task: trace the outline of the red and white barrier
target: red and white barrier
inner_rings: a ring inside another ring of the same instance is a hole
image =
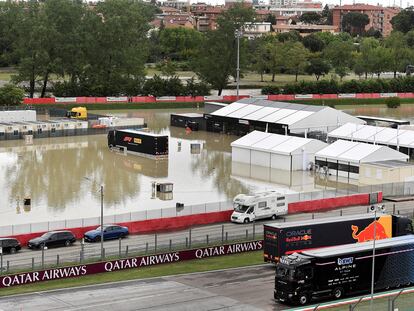
[[[315,94],[267,95],[256,96],[244,95],[237,96],[233,95],[219,96],[165,96],[161,97],[145,96],[123,97],[70,97],[40,98],[24,98],[23,103],[27,105],[68,104],[95,104],[118,103],[142,103],[175,102],[179,103],[196,102],[216,101],[219,102],[234,102],[240,99],[247,98],[258,98],[277,101],[308,100],[311,99],[316,100],[327,99],[347,99],[351,98],[362,99],[373,99],[393,97],[406,98],[414,98],[414,93],[351,93],[349,94]]]

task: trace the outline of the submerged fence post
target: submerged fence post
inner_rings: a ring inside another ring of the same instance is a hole
[[[221,236],[222,244],[224,241],[224,225],[222,225],[222,229]]]
[[[206,244],[209,245],[209,236],[207,233],[206,238]]]
[[[171,253],[172,247],[172,239],[169,239],[169,250]]]
[[[145,254],[148,254],[148,248],[149,246],[147,241],[146,244]]]
[[[32,258],[32,270],[36,269],[35,268],[35,260],[33,256]]]
[[[59,266],[60,262],[60,257],[58,253],[56,256],[56,266]]]
[[[192,231],[190,227],[189,232],[189,246],[191,249],[192,239]]]
[[[125,257],[128,257],[129,249],[129,245],[126,246]]]
[[[157,250],[157,233],[155,233],[154,240],[154,251],[156,254]]]

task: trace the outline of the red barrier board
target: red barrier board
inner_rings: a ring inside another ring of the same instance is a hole
[[[47,281],[79,277],[87,275],[130,269],[138,269],[144,267],[183,261],[201,259],[261,250],[263,249],[263,240],[257,240],[256,241],[228,244],[220,246],[199,248],[195,249],[165,253],[153,255],[143,256],[81,265],[36,271],[11,275],[0,276],[0,288],[10,287],[30,284]]]
[[[152,96],[138,96],[130,97],[127,101],[123,100],[122,102],[144,103],[161,102],[194,102],[215,101],[234,102],[239,99],[250,98],[250,95],[241,95],[238,97],[234,95],[221,96],[222,99],[206,99],[202,96],[190,97],[192,96],[179,96],[169,99],[167,97],[164,99],[160,98],[158,99]],[[308,94],[309,96],[298,94],[285,95],[279,94],[277,95],[270,95],[264,96],[269,100],[282,101],[305,100],[310,98],[315,99],[337,99],[341,97],[336,94]],[[117,101],[108,101],[106,97],[76,97],[76,104],[104,104],[109,102],[118,103]],[[27,105],[54,104],[55,102],[54,98],[24,98],[23,103]],[[355,95],[355,99],[369,99],[386,98],[379,93],[360,93]],[[397,93],[399,98],[414,98],[414,93]]]
[[[178,230],[188,228],[195,225],[201,225],[224,222],[229,222],[232,210],[229,211],[215,212],[192,215],[164,218],[148,220],[119,223],[122,225],[128,227],[130,234],[141,234],[154,232]],[[20,241],[21,245],[26,245],[29,240],[41,235],[46,232],[37,232],[33,233],[16,235],[12,236]],[[66,228],[74,234],[77,239],[83,238],[84,233],[97,227],[96,225],[88,227]]]
[[[370,205],[370,194],[356,194],[342,197],[327,198],[323,199],[289,203],[288,208],[289,214],[294,213],[311,212],[328,210],[340,207],[362,205]],[[378,194],[378,202],[382,202],[382,194],[380,191]]]

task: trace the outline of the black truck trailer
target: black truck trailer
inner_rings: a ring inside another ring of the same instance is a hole
[[[278,262],[281,256],[297,252],[324,247],[331,246],[369,241],[373,239],[373,233],[374,225],[373,214],[357,215],[325,218],[303,221],[269,224],[264,224],[264,262]],[[413,233],[412,222],[410,219],[401,216],[382,214],[377,214],[376,224],[377,222],[376,240],[394,237]]]
[[[282,257],[276,267],[274,298],[279,301],[299,304],[303,305],[315,299],[326,297],[341,298],[345,295],[350,295],[366,293],[370,291],[371,285],[373,254],[373,241],[350,244],[297,253]],[[374,290],[377,291],[409,285],[414,283],[414,234],[376,241],[375,253]]]
[[[168,144],[169,140],[168,135],[155,134],[137,130],[131,129],[124,129],[122,130],[115,130],[109,131],[107,136],[108,142],[108,147],[112,149],[116,149],[120,150],[125,151],[129,153],[152,158],[168,158]]]

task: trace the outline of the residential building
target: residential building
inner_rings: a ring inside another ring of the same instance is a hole
[[[204,32],[210,30],[215,30],[217,27],[217,20],[218,16],[224,12],[226,8],[222,6],[215,6],[215,7],[207,5],[199,5],[197,6],[192,6],[191,14],[193,14],[195,23],[195,28],[199,31]]]
[[[333,25],[337,27],[342,31],[342,24],[343,16],[351,12],[357,12],[368,15],[369,20],[369,24],[364,28],[367,30],[372,29],[380,31],[384,37],[388,36],[391,33],[392,29],[391,19],[400,12],[400,8],[385,7],[362,4],[356,4],[354,5],[350,5],[338,6],[333,8]]]
[[[270,22],[254,22],[252,23],[246,23],[244,26],[243,32],[243,36],[249,39],[253,39],[269,33],[271,32],[272,26]]]
[[[283,33],[292,31],[296,31],[300,33],[300,35],[304,37],[312,33],[319,32],[328,32],[334,34],[339,32],[339,28],[337,26],[327,25],[320,25],[300,24],[275,24],[277,25],[272,25],[273,28],[276,33]]]
[[[283,16],[299,16],[305,13],[311,12],[322,13],[323,9],[323,6],[322,2],[314,2],[311,0],[301,0],[303,1],[295,0],[269,0],[269,2],[265,1],[259,1],[255,8],[259,10],[270,10],[273,14]]]

